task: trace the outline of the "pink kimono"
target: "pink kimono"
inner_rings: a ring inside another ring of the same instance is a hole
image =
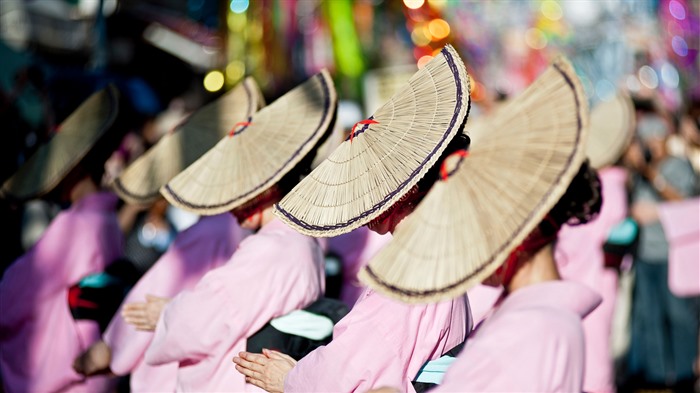
[[[583,323],[586,340],[586,363],[583,390],[589,393],[615,392],[613,362],[610,346],[610,339],[617,292],[617,272],[604,267],[603,246],[612,228],[626,217],[627,209],[627,198],[625,184],[627,177],[627,170],[617,167],[609,167],[599,171],[602,188],[603,205],[597,218],[587,224],[576,226],[564,226],[560,232],[555,251],[555,258],[562,278],[582,283],[600,294],[603,300],[601,305],[586,318]]]
[[[299,361],[287,376],[284,385],[284,392],[365,392],[370,389],[385,386],[399,387],[403,392],[415,392],[411,383],[426,361],[436,359],[454,347],[463,342],[471,327],[469,304],[466,296],[436,304],[418,305],[408,305],[382,296],[371,290],[367,289],[347,316],[335,325],[332,343],[315,350]]]
[[[522,288],[507,296],[488,319],[470,335],[464,348],[445,375],[441,385],[430,392],[581,392],[584,372],[584,337],[581,320],[601,302],[601,297],[580,283],[568,281],[551,281]]]
[[[343,283],[340,295],[340,299],[348,305],[348,307],[352,307],[363,292],[364,287],[357,278],[359,272],[375,254],[383,248],[392,238],[390,234],[380,235],[363,226],[348,233],[328,239],[328,246],[329,252],[338,254],[342,260],[343,268]]]
[[[660,221],[669,244],[669,271],[668,276],[669,288],[674,295],[679,297],[696,296],[700,295],[700,198],[693,198],[682,201],[659,204],[658,210]]]
[[[173,297],[183,290],[193,288],[204,274],[229,260],[242,238],[242,231],[235,219],[229,212],[214,216],[204,216],[195,224],[179,234],[167,251],[133,288],[122,304],[145,301],[147,294],[169,298]],[[111,349],[112,356],[110,368],[117,375],[125,375],[131,373],[130,383],[132,392],[173,392],[175,389],[178,364],[174,363],[152,366],[145,363],[143,357],[153,337],[153,333],[138,331],[132,326],[126,323],[118,311],[103,335],[103,339]]]
[[[270,320],[306,306],[323,295],[325,283],[323,254],[316,239],[299,234],[275,218],[263,227],[258,233],[246,238],[228,263],[207,273],[194,289],[182,292],[167,305],[158,323],[152,343],[146,353],[145,361],[153,366],[179,361],[177,376],[177,391],[259,391],[257,387],[245,383],[244,376],[235,370],[232,358],[246,349],[246,339],[260,329]]]
[[[105,389],[106,377],[96,378],[87,381],[71,369],[74,359],[101,337],[98,324],[93,321],[73,319],[68,302],[68,288],[87,275],[100,272],[114,260],[122,255],[123,239],[117,220],[115,210],[118,199],[114,194],[104,192],[88,195],[57,216],[51,223],[35,246],[11,265],[6,271],[0,284],[0,367],[5,391],[9,393],[17,392],[98,391]]]

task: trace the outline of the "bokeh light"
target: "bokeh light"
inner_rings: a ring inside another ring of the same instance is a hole
[[[595,86],[595,90],[597,97],[603,101],[608,101],[614,98],[616,91],[615,85],[606,79],[602,79],[597,81]]]
[[[640,82],[645,86],[650,89],[654,89],[658,87],[658,77],[655,71],[652,67],[646,65],[641,67],[638,74]]]
[[[680,76],[677,69],[671,64],[667,62],[661,68],[661,79],[664,85],[673,88],[678,88],[680,81]]]
[[[230,7],[231,11],[234,13],[239,14],[243,13],[248,9],[249,5],[249,0],[231,0]]]
[[[433,56],[427,55],[422,57],[418,60],[417,65],[419,69],[423,68],[429,61],[433,59]]]
[[[556,21],[562,18],[563,14],[562,8],[560,6],[556,1],[550,0],[546,0],[542,2],[540,9],[543,15],[547,18],[551,20]]]
[[[245,73],[245,64],[241,61],[232,61],[226,68],[226,76],[229,82],[234,83],[241,79]]]
[[[688,52],[688,47],[687,43],[684,39],[683,37],[678,36],[674,36],[672,39],[672,47],[674,52],[678,55],[683,57],[687,56]]]
[[[422,7],[425,2],[425,0],[404,0],[404,4],[407,8],[412,9],[417,9],[421,7]]]
[[[428,27],[429,32],[433,36],[435,40],[441,40],[449,36],[450,32],[450,26],[445,20],[441,19],[434,19],[429,22]]]
[[[218,91],[223,87],[224,83],[224,77],[223,73],[217,70],[208,72],[204,79],[203,84],[205,89],[210,92],[214,92]]]
[[[429,5],[433,8],[437,10],[441,10],[446,6],[447,2],[447,0],[428,0]]]
[[[428,30],[423,24],[418,24],[411,33],[411,39],[413,43],[417,46],[423,46],[427,45],[431,42],[432,38]]]
[[[684,20],[686,17],[686,12],[684,6],[679,1],[675,0],[671,0],[669,3],[669,11],[671,15],[675,18],[679,20]]]

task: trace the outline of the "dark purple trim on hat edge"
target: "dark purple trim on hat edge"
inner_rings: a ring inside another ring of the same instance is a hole
[[[161,186],[154,192],[147,194],[136,194],[128,190],[123,184],[119,176],[114,182],[114,187],[119,189],[118,190],[122,193],[135,200],[142,202],[146,202],[151,199],[156,197],[160,194],[159,190]],[[243,85],[245,91],[248,98],[248,122],[251,122],[254,108],[253,105],[253,96],[247,83],[244,82]],[[240,134],[247,126],[243,126],[236,134]],[[186,124],[186,121],[177,126],[179,128]]]
[[[281,207],[280,203],[274,204],[278,211],[282,214],[290,221],[302,228],[314,231],[321,231],[334,230],[346,227],[370,215],[380,209],[397,194],[403,190],[419,173],[427,164],[429,160],[444,144],[450,142],[445,140],[454,127],[461,108],[457,106],[449,125],[441,139],[431,152],[427,155],[423,162],[411,173],[407,179],[398,186],[396,190],[390,193],[382,200],[376,204],[370,209],[353,218],[341,223],[330,225],[317,225],[309,224],[296,217]],[[463,94],[459,72],[451,53],[444,47],[441,52],[443,53],[456,81],[457,91],[457,103],[461,102]],[[467,101],[467,116],[469,115],[470,107],[470,100]],[[363,126],[362,133],[367,129]]]
[[[301,151],[319,132],[321,127],[327,118],[330,107],[330,91],[323,72],[315,75],[320,81],[325,94],[323,115],[321,116],[321,120],[316,129],[299,147],[281,167],[266,180],[255,188],[228,201],[210,205],[202,205],[194,204],[184,200],[173,191],[167,183],[164,188],[178,203],[189,208],[196,209],[213,209],[223,207],[257,192],[265,191],[260,188],[272,186],[267,183],[276,176],[295,158],[299,155]],[[241,134],[239,130],[235,135]],[[243,129],[248,128],[245,125]],[[288,168],[290,171],[292,168]]]
[[[365,266],[366,271],[372,278],[376,282],[383,287],[393,292],[412,297],[425,297],[450,291],[472,278],[486,268],[496,256],[502,252],[506,245],[504,244],[496,250],[485,264],[468,276],[454,283],[439,289],[418,291],[404,289],[388,283],[382,279],[371,269],[370,265]],[[577,127],[576,144],[578,144],[581,137],[582,121],[580,114],[580,104],[575,85],[567,73],[561,69],[559,65],[555,63],[553,67],[562,74],[566,82],[574,92],[574,96],[577,112]],[[578,150],[576,148],[569,157],[566,165],[560,176],[569,168],[572,161]],[[525,221],[521,224],[518,233],[534,214],[537,209],[533,209]],[[541,205],[553,191],[556,184],[554,184],[541,200]]]
[[[363,133],[369,128],[370,124],[364,124],[362,128],[359,130],[354,132],[354,134],[348,136],[345,140],[345,141],[349,141],[352,135],[353,138]],[[373,120],[375,116],[371,115],[367,120]]]

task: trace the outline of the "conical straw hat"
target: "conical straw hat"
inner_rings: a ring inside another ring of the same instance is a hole
[[[364,124],[352,134],[353,138],[344,142],[317,168],[294,188],[275,208],[276,215],[299,232],[316,237],[327,237],[346,233],[367,223],[390,207],[416,184],[434,164],[465,121],[469,110],[469,78],[463,63],[454,49],[448,45],[432,60],[409,80],[408,85],[395,95],[370,118],[375,124]]]
[[[93,94],[74,111],[58,128],[59,132],[43,145],[21,166],[17,172],[4,183],[0,189],[0,197],[22,201],[41,196],[50,192],[70,173],[101,139],[108,131],[117,117],[119,106],[119,93],[116,87],[110,85],[106,88]]]
[[[451,156],[446,161],[446,172],[452,174],[444,181],[437,181],[417,208],[396,229],[392,242],[379,253],[359,275],[362,282],[380,292],[407,302],[434,302],[458,296],[491,275],[538,224],[559,200],[584,161],[588,112],[585,94],[570,64],[565,59],[557,59],[526,91],[491,114],[469,123],[465,129],[471,139],[468,155],[461,159]]]
[[[190,165],[220,141],[237,123],[249,121],[255,112],[265,104],[254,78],[246,78],[245,81],[218,99],[197,111],[171,133],[164,136],[150,149],[133,163],[115,180],[113,187],[120,197],[129,203],[146,204],[153,202],[159,195],[160,188]]]
[[[232,129],[234,136],[226,136],[199,159],[161,188],[161,192],[172,205],[203,215],[213,215],[232,210],[255,197],[276,183],[313,149],[331,125],[337,109],[337,95],[330,75],[324,70],[252,116],[251,120]]]
[[[635,122],[635,110],[632,102],[627,94],[619,93],[612,100],[600,103],[590,112],[590,128],[586,152],[592,167],[601,168],[615,164],[630,144],[634,135]]]

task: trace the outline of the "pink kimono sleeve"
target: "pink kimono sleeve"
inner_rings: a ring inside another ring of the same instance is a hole
[[[263,239],[253,236],[247,239],[224,266],[210,271],[193,290],[183,292],[172,300],[165,308],[158,323],[153,340],[144,358],[148,364],[156,365],[176,361],[198,361],[213,353],[222,342],[231,343],[244,339],[258,330],[271,319],[309,303],[319,296],[319,284],[313,285],[304,275],[297,273],[302,269],[273,269],[274,262],[288,255],[289,251],[275,247]],[[266,280],[270,285],[260,286],[260,280]]]
[[[368,299],[357,304],[348,316],[337,325],[333,339],[327,346],[318,348],[299,361],[285,379],[284,392],[365,392],[375,387],[386,386],[401,386],[403,391],[406,382],[403,377],[404,373],[397,348],[410,344],[411,340],[400,334],[392,335],[387,331],[391,328],[392,318],[402,309],[392,310],[389,303],[380,303]]]
[[[148,294],[161,297],[172,298],[182,290],[194,287],[204,274],[226,262],[230,258],[239,242],[241,235],[240,230],[232,218],[215,216],[203,218],[185,231],[180,233],[168,250],[139,281],[120,306],[120,311],[124,304],[135,302],[143,302]],[[103,335],[103,340],[112,348],[111,370],[118,375],[124,375],[132,372],[142,359],[153,337],[153,333],[138,331],[132,326],[127,324],[118,311]]]
[[[52,298],[80,280],[84,276],[101,270],[121,254],[121,234],[111,228],[104,215],[69,211],[60,214],[55,218],[37,243],[24,255],[7,269],[0,283],[0,294],[3,318],[1,323],[13,325],[35,312],[34,308],[26,305],[29,300],[38,304],[48,298]],[[75,230],[77,228],[91,228],[91,230]],[[71,233],[71,237],[67,238],[65,233]]]
[[[659,218],[669,242],[668,281],[669,288],[673,294],[680,297],[695,296],[700,294],[700,252],[700,198],[691,198],[683,201],[659,204]]]
[[[500,315],[501,320],[493,324],[486,324],[474,336],[469,338],[465,347],[446,374],[442,384],[431,392],[439,393],[450,392],[580,392],[582,387],[584,363],[584,344],[579,320],[573,315],[563,315],[542,310],[504,315]]]
[[[407,305],[372,293],[359,301],[347,316],[336,325],[332,342],[326,346],[317,349],[302,359],[288,375],[285,381],[285,392],[364,392],[370,389],[385,386],[399,387],[403,391],[414,391],[411,383],[424,363],[441,355],[463,341],[468,329],[468,307],[465,298],[431,305]]]

